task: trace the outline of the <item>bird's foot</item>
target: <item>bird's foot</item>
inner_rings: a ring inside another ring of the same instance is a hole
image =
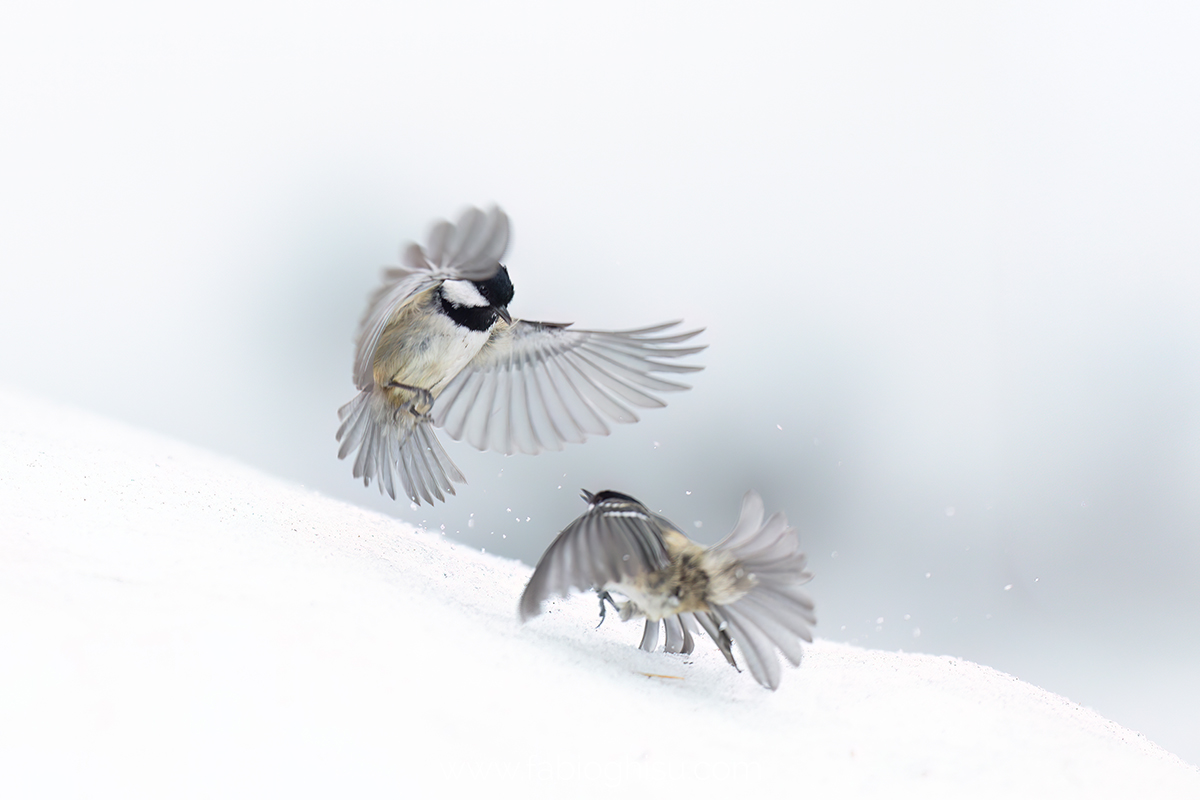
[[[615,602],[607,591],[598,592],[599,597],[600,617],[600,621],[595,628],[599,628],[605,620],[606,614],[605,601],[612,605],[614,609],[620,612],[620,608]]]
[[[408,411],[420,421],[430,421],[430,415],[434,402],[434,398],[431,392],[427,389],[391,381],[385,387],[389,389],[397,389],[412,393],[413,397],[406,401],[401,408]]]

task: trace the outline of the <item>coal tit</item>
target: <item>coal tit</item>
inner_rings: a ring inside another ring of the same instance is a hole
[[[414,502],[445,500],[444,493],[454,494],[453,483],[466,481],[437,439],[432,427],[441,427],[455,440],[465,439],[480,450],[534,454],[609,433],[608,421],[635,422],[638,418],[629,406],[661,407],[666,404],[652,393],[685,389],[689,386],[650,374],[695,372],[703,367],[666,361],[700,352],[705,346],[677,347],[702,331],[666,332],[679,322],[621,331],[576,330],[565,324],[513,320],[506,309],[514,295],[507,269],[499,263],[507,248],[510,230],[507,215],[495,207],[486,212],[468,208],[454,225],[444,220],[433,225],[426,248],[411,243],[404,251],[402,267],[385,270],[383,285],[372,295],[358,332],[353,378],[359,394],[339,410],[339,459],[356,452],[352,473],[395,498],[397,486]]]
[[[763,686],[775,690],[782,679],[776,648],[795,666],[801,661],[800,640],[812,642],[810,626],[815,624],[812,601],[799,587],[811,579],[796,533],[781,512],[764,521],[764,502],[754,490],[744,494],[739,520],[729,536],[709,548],[693,542],[675,525],[630,496],[612,491],[582,493],[589,509],[561,531],[540,559],[518,605],[522,622],[540,614],[542,603],[554,595],[567,595],[572,588],[598,591],[602,623],[607,599],[619,612],[621,619],[646,618],[640,649],[652,652],[658,645],[660,621],[665,629],[665,652],[692,653],[697,625],[709,635],[730,664],[737,668],[731,645],[736,642],[754,678]],[[617,604],[609,595],[616,592],[628,599]]]

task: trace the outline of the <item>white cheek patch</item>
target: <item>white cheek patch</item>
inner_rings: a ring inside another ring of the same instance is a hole
[[[467,307],[486,307],[491,304],[482,296],[475,285],[469,281],[461,280],[446,280],[442,286],[442,293],[445,298],[455,305]]]

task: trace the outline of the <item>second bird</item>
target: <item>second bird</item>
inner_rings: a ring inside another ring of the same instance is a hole
[[[613,491],[583,492],[589,509],[559,533],[540,559],[519,602],[523,622],[541,614],[542,604],[555,595],[567,595],[572,587],[599,593],[602,623],[606,600],[618,608],[621,619],[646,618],[641,648],[651,653],[658,645],[660,623],[666,632],[665,651],[691,654],[697,625],[710,636],[730,665],[737,667],[731,646],[737,642],[756,681],[773,691],[780,685],[781,671],[776,650],[795,666],[802,659],[800,640],[812,642],[810,626],[815,624],[812,600],[799,588],[811,578],[796,532],[781,512],[764,519],[764,503],[756,491],[746,492],[736,527],[726,538],[709,548],[692,541],[677,526],[628,495]],[[629,598],[619,604],[611,598],[611,591]]]
[[[466,479],[445,452],[431,427],[441,427],[454,439],[465,439],[480,450],[534,454],[609,433],[609,422],[635,422],[638,418],[630,407],[661,407],[666,404],[653,393],[690,388],[650,373],[690,373],[703,367],[666,361],[700,352],[705,346],[679,346],[702,331],[667,332],[679,322],[621,331],[576,330],[565,324],[514,320],[507,310],[515,292],[502,260],[509,240],[509,219],[498,207],[485,211],[466,209],[456,225],[443,221],[433,225],[426,248],[411,243],[404,251],[402,267],[386,270],[383,285],[372,295],[358,331],[353,376],[359,394],[339,410],[339,459],[356,452],[352,473],[395,498],[397,485],[414,502],[440,500]]]

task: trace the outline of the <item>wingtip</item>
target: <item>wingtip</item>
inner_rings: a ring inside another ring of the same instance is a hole
[[[524,624],[535,617],[540,615],[542,610],[542,600],[536,599],[530,592],[530,586],[528,584],[518,603],[518,615],[520,623]],[[533,578],[531,578],[530,585],[533,581]]]

